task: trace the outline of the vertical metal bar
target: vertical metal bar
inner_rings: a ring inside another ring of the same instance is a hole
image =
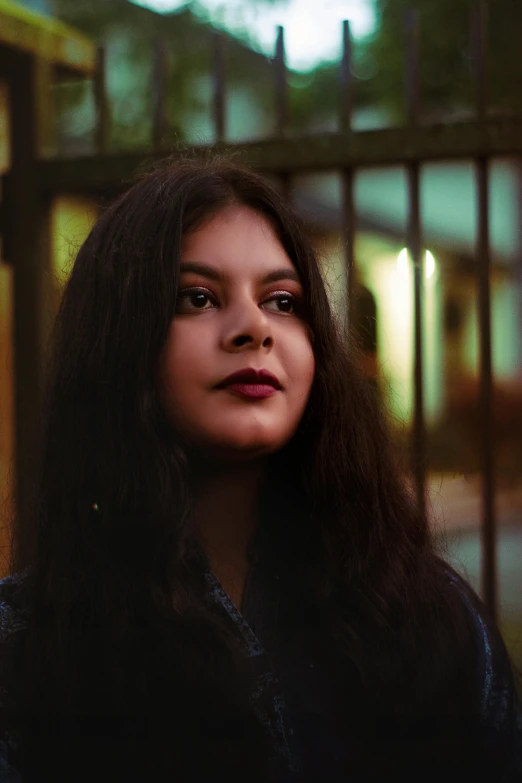
[[[344,263],[346,294],[346,311],[345,327],[348,332],[352,325],[354,306],[354,275],[355,253],[355,223],[356,221],[354,199],[354,174],[352,169],[346,169],[341,172],[342,194],[342,237],[344,253]]]
[[[354,174],[353,169],[345,169],[341,172],[342,192],[342,235],[344,254],[346,297],[346,329],[350,330],[353,313],[354,293],[354,263],[355,229],[354,182]],[[343,48],[340,77],[341,81],[341,95],[340,118],[341,128],[343,132],[349,133],[351,129],[352,113],[352,88],[353,84],[352,73],[352,41],[349,20],[344,20],[342,25],[343,35]]]
[[[493,618],[497,619],[497,568],[494,469],[493,402],[492,346],[491,337],[490,259],[489,184],[489,161],[487,157],[481,157],[476,160],[477,203],[478,211],[477,261],[479,333],[480,371],[479,405],[481,425],[482,475],[482,551],[483,555],[482,586],[483,598]],[[479,123],[485,119],[487,112],[487,21],[485,4],[481,4],[476,11],[474,21],[474,53],[476,81],[476,111]]]
[[[274,61],[275,63],[275,91],[276,125],[276,133],[278,137],[283,137],[287,134],[288,114],[288,94],[284,36],[284,27],[278,26]],[[291,201],[291,178],[287,171],[281,171],[279,174],[283,194],[287,200]]]
[[[423,345],[423,276],[424,268],[421,245],[420,194],[420,175],[419,166],[416,162],[408,167],[408,198],[409,210],[408,243],[413,264],[414,324],[414,398],[412,455],[413,459],[413,466],[419,510],[425,513],[426,475],[426,437],[425,428],[423,368],[424,364]]]
[[[153,81],[152,85],[153,101],[153,116],[152,139],[154,149],[159,149],[164,145],[167,128],[166,103],[166,47],[163,38],[155,38],[153,44]]]
[[[11,166],[2,181],[4,218],[3,257],[14,269],[14,319],[13,326],[14,348],[15,436],[15,461],[14,472],[15,512],[13,521],[27,541],[25,526],[30,518],[35,471],[37,467],[35,463],[46,363],[46,340],[49,324],[48,296],[52,280],[50,261],[51,204],[43,194],[37,175],[37,163],[40,157],[40,134],[42,126],[49,129],[53,122],[45,116],[53,109],[48,97],[52,88],[52,70],[47,62],[39,57],[29,57],[15,51],[0,51],[2,71],[7,73],[10,100],[9,135],[11,142]]]
[[[480,355],[480,391],[479,406],[482,429],[482,533],[483,566],[482,585],[484,600],[494,619],[497,613],[497,584],[495,498],[494,474],[493,401],[493,383],[491,333],[490,266],[489,190],[489,163],[487,158],[481,158],[476,161],[479,230],[478,235],[477,260]]]
[[[352,62],[353,58],[352,47],[352,40],[349,20],[344,20],[342,24],[343,30],[343,51],[342,55],[340,79],[341,83],[341,107],[340,118],[341,130],[348,132],[351,128],[352,113],[353,91]]]
[[[215,31],[214,38],[213,86],[213,107],[214,121],[216,140],[218,143],[223,141],[225,136],[225,73],[224,50],[224,39],[221,33]]]
[[[424,410],[423,357],[423,276],[424,268],[422,254],[422,236],[420,206],[420,167],[418,162],[411,162],[407,167],[408,199],[408,244],[413,266],[414,326],[414,399],[412,445],[412,465],[419,511],[424,515],[426,511],[426,439]],[[406,14],[406,91],[408,124],[413,127],[418,124],[419,116],[419,31],[418,14],[409,8]]]
[[[99,46],[97,50],[96,69],[94,77],[94,92],[96,116],[95,141],[96,151],[100,154],[106,153],[108,149],[109,135],[109,109],[107,95],[107,77],[106,50],[104,46]]]
[[[278,26],[277,31],[277,35],[275,57],[275,64],[276,68],[275,72],[276,108],[276,127],[277,135],[281,137],[285,135],[287,131],[288,117],[288,98],[287,79],[285,55],[284,34],[284,27]]]

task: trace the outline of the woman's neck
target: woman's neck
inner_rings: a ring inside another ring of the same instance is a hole
[[[241,608],[243,592],[249,568],[248,548],[257,527],[259,514],[259,494],[265,470],[264,463],[256,462],[247,464],[213,468],[208,465],[197,471],[194,483],[194,529],[203,546],[213,572],[236,605]]]

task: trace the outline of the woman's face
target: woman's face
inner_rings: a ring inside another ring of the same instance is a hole
[[[247,460],[270,454],[283,447],[294,435],[305,410],[314,377],[314,358],[307,324],[300,316],[303,290],[294,267],[269,223],[263,216],[246,207],[234,206],[226,209],[185,239],[182,248],[179,290],[175,314],[159,360],[158,386],[161,402],[170,422],[186,441],[207,457],[232,460]],[[269,396],[253,397],[229,386],[217,388],[224,378],[247,368],[267,371],[277,378],[281,388],[267,391]]]

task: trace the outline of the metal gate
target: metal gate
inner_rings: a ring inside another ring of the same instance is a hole
[[[283,28],[279,28],[274,61],[277,128],[276,137],[250,143],[230,144],[225,141],[225,104],[227,87],[224,66],[223,37],[215,34],[213,118],[217,140],[214,151],[237,152],[243,162],[265,173],[276,175],[288,188],[293,177],[302,173],[333,171],[341,173],[343,188],[343,239],[348,297],[352,296],[356,216],[354,196],[354,175],[360,168],[401,164],[407,173],[408,207],[408,247],[413,262],[414,308],[414,408],[411,441],[411,462],[419,504],[424,508],[426,495],[426,437],[423,374],[422,324],[423,320],[423,232],[420,204],[420,178],[422,165],[433,161],[474,159],[478,211],[476,248],[479,313],[482,492],[483,596],[494,618],[497,611],[496,538],[492,403],[493,380],[492,371],[490,280],[489,166],[493,156],[522,156],[522,118],[490,118],[488,112],[486,61],[487,19],[481,6],[473,14],[472,35],[476,95],[475,118],[467,122],[422,126],[419,121],[419,27],[416,13],[409,11],[406,20],[406,86],[408,121],[405,127],[370,131],[352,130],[352,46],[349,23],[343,22],[343,53],[340,65],[341,91],[338,132],[292,139],[288,132],[288,101]],[[166,118],[165,43],[156,42],[154,58],[154,117],[151,147],[146,154],[108,152],[109,105],[106,90],[105,55],[99,50],[94,89],[97,111],[97,155],[80,159],[40,158],[33,160],[36,197],[32,194],[33,218],[41,236],[47,236],[49,203],[60,193],[112,195],[121,190],[139,167],[177,152],[160,148]],[[3,224],[8,257],[12,248],[12,262],[23,264],[20,255],[25,244],[14,232],[23,230],[19,224]],[[26,304],[38,299],[40,282],[36,273],[32,281],[24,280]],[[18,465],[18,499],[22,504],[26,489],[23,459]],[[28,448],[29,440],[22,421],[18,426],[21,451]],[[27,355],[27,343],[21,362],[32,362],[40,353],[40,346],[35,343],[33,356]],[[192,148],[193,155],[208,155],[208,146]],[[21,203],[22,194],[18,193],[12,208]]]

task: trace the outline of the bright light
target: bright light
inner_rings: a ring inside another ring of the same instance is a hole
[[[397,264],[398,270],[401,275],[407,274],[409,269],[410,259],[409,253],[407,248],[403,248],[399,254],[397,260]]]
[[[350,22],[352,33],[356,38],[364,36],[374,31],[376,19],[372,0],[322,0],[318,13],[318,0],[285,0],[260,6],[256,3],[246,3],[241,0],[200,0],[194,3],[183,0],[131,0],[137,4],[165,14],[187,6],[200,16],[207,16],[211,24],[238,33],[248,32],[253,44],[270,57],[274,53],[277,25],[284,25],[287,65],[294,70],[309,70],[323,60],[338,59],[341,53],[342,21],[347,18]]]
[[[410,254],[407,248],[403,248],[400,252],[397,258],[397,268],[400,275],[404,276],[409,272],[411,260]],[[426,280],[428,280],[433,277],[436,271],[436,261],[434,256],[428,249],[425,254],[425,264],[424,273]]]
[[[426,279],[430,279],[435,273],[436,269],[436,264],[435,259],[432,253],[428,249],[425,256],[425,275]]]

